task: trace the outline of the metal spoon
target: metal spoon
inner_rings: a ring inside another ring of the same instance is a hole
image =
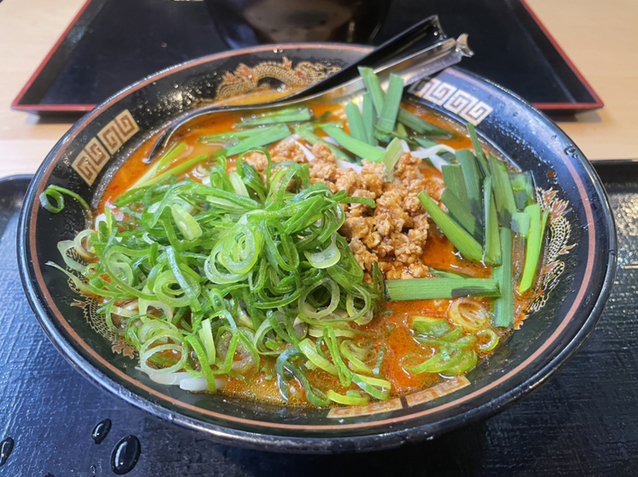
[[[391,73],[401,76],[406,87],[423,78],[461,61],[462,57],[474,55],[467,45],[467,34],[463,34],[457,39],[447,38],[441,28],[437,17],[433,16],[421,22],[393,38],[368,55],[321,82],[281,99],[265,103],[237,106],[207,106],[190,111],[177,118],[175,122],[162,133],[145,162],[150,163],[158,157],[160,152],[166,149],[175,133],[203,116],[209,117],[217,112],[224,112],[250,110],[253,115],[276,107],[288,107],[298,105],[309,100],[344,104],[354,100],[365,92],[365,86],[356,69],[360,66],[373,67],[383,86]],[[414,53],[401,55],[408,47],[428,35],[436,40],[430,45]]]

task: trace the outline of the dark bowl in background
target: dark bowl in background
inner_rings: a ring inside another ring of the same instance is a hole
[[[579,348],[594,327],[609,294],[615,271],[616,234],[606,195],[593,168],[570,139],[547,117],[513,94],[488,81],[456,68],[445,70],[420,89],[422,98],[410,98],[458,121],[475,120],[479,135],[523,169],[533,171],[539,187],[550,192],[545,198],[553,200],[555,216],[551,230],[555,259],[546,271],[545,304],[530,314],[522,327],[501,345],[492,356],[467,375],[468,385],[441,397],[410,406],[415,396],[402,397],[372,414],[330,417],[326,409],[284,407],[215,395],[192,394],[173,387],[156,384],[134,368],[137,364],[94,329],[100,327],[77,304],[78,295],[71,291],[59,271],[45,265],[47,261],[62,262],[55,244],[85,227],[85,218],[76,202],[69,200],[64,211],[54,216],[39,206],[38,196],[50,183],[72,189],[95,206],[109,178],[135,148],[179,114],[218,95],[309,75],[321,76],[363,55],[368,48],[335,44],[269,45],[210,56],[165,70],[118,93],[81,119],[54,147],[35,176],[26,195],[18,232],[19,265],[23,284],[38,320],[53,343],[80,372],[99,386],[158,417],[227,444],[277,451],[327,453],[388,448],[434,436],[498,412],[544,384]],[[266,73],[263,64],[280,65]],[[247,67],[254,74],[245,76]]]
[[[288,0],[204,0],[217,31],[229,46],[236,49],[264,44],[310,42],[342,42],[362,44],[369,43],[376,35],[385,19],[391,0],[314,0],[310,1]]]

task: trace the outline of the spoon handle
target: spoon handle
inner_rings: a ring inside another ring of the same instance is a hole
[[[434,45],[448,38],[443,30],[437,15],[433,15],[420,21],[409,28],[396,35],[376,48],[371,52],[333,74],[327,78],[285,97],[271,102],[274,104],[304,97],[308,97],[341,85],[359,77],[358,67],[363,66],[374,68],[381,67],[420,41],[421,48]]]
[[[473,55],[467,44],[467,35],[463,34],[457,40],[448,38],[444,35],[436,16],[432,16],[398,35],[361,60],[346,68],[350,72],[343,76],[337,73],[338,81],[336,86],[330,87],[327,82],[330,78],[321,82],[317,91],[312,87],[272,102],[241,106],[221,107],[210,105],[190,111],[175,119],[172,125],[161,134],[145,162],[149,164],[166,148],[175,132],[197,118],[218,111],[252,110],[265,107],[291,105],[310,99],[320,99],[324,101],[342,99],[355,95],[365,88],[357,68],[364,65],[375,69],[382,83],[387,82],[390,72],[402,77],[406,86],[459,62],[465,56]],[[419,39],[423,39],[427,30],[432,40],[429,46],[411,54],[401,54]],[[407,40],[407,46],[401,44],[402,40]],[[399,48],[399,55],[395,48]]]
[[[455,40],[451,38],[446,39],[435,44],[430,47],[417,52],[408,57],[393,61],[376,69],[375,72],[379,77],[381,82],[386,81],[389,77],[389,72],[402,77],[404,81],[404,85],[408,86],[424,78],[440,71],[461,61],[463,57],[470,57],[474,55],[473,51],[469,47],[467,42],[468,34],[462,34],[459,38]]]
[[[385,89],[391,73],[403,78],[405,87],[455,64],[459,63],[463,57],[471,57],[474,53],[469,48],[467,42],[467,34],[462,34],[457,40],[450,38],[444,39],[427,48],[416,52],[406,57],[396,58],[386,64],[376,68],[375,73],[379,78],[381,84]],[[311,96],[304,96],[304,99],[320,99],[326,101],[337,100],[342,101],[347,98],[358,94],[366,88],[362,79],[359,77],[354,80],[325,92]],[[279,104],[290,104],[291,100]]]

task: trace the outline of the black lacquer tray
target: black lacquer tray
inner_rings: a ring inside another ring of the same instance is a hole
[[[0,180],[0,330],[0,441],[12,436],[16,447],[0,471],[1,476],[42,475],[67,476],[110,476],[111,450],[122,437],[133,434],[141,440],[142,456],[129,476],[285,476],[367,475],[435,476],[470,475],[538,476],[573,475],[585,476],[634,475],[638,465],[638,386],[638,323],[636,284],[638,280],[638,245],[634,239],[638,228],[638,164],[609,163],[596,166],[608,192],[618,228],[618,265],[617,280],[599,324],[583,348],[554,379],[533,396],[494,417],[422,443],[370,454],[319,456],[292,455],[246,450],[216,444],[158,419],[93,386],[64,360],[40,329],[21,288],[15,256],[16,230],[23,195],[31,178],[24,176]],[[98,446],[89,438],[94,425],[106,417],[114,423],[106,439]]]
[[[88,111],[119,90],[144,77],[175,64],[229,49],[216,31],[205,4],[199,1],[145,0],[89,0],[12,104],[14,109],[44,112],[81,112]],[[453,36],[469,32],[471,46],[476,53],[474,58],[464,60],[463,67],[487,78],[513,91],[544,111],[574,111],[601,107],[603,103],[553,39],[523,0],[392,0],[390,12],[374,43],[379,44],[420,19],[437,13],[448,35]]]

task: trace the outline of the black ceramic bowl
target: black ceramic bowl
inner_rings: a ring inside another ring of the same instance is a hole
[[[481,136],[523,169],[533,171],[546,206],[551,208],[549,257],[544,265],[541,290],[524,325],[498,348],[493,356],[467,375],[431,389],[365,408],[309,409],[263,404],[216,395],[187,393],[176,387],[157,385],[136,369],[128,347],[107,332],[90,308],[70,288],[59,272],[44,263],[61,260],[55,244],[86,225],[80,207],[70,199],[64,212],[54,215],[41,208],[37,197],[51,183],[74,190],[95,206],[108,180],[131,151],[175,116],[205,100],[248,91],[267,83],[303,84],[315,80],[362,55],[366,48],[331,44],[262,46],[211,56],[172,68],[142,81],[113,96],[77,123],[52,150],[33,179],[25,200],[18,237],[20,271],[30,303],[48,336],[73,365],[93,382],[149,413],[225,443],[270,450],[304,452],[337,452],[386,448],[436,435],[500,411],[546,382],[578,349],[594,327],[610,291],[615,269],[615,231],[607,199],[596,173],[571,140],[549,119],[513,94],[485,80],[456,68],[448,69],[417,89],[415,99],[455,120],[473,122]]]

